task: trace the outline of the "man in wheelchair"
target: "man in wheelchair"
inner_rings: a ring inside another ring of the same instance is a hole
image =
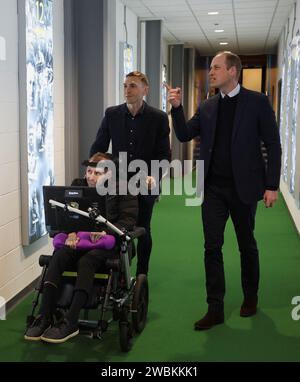
[[[86,305],[92,291],[96,271],[105,267],[107,259],[117,257],[115,246],[116,240],[113,233],[106,229],[99,232],[78,232],[60,233],[54,237],[53,242],[55,249],[44,278],[42,289],[42,298],[39,313],[32,323],[27,329],[24,338],[31,341],[41,340],[53,343],[62,343],[75,336],[79,333],[78,321],[81,309]],[[138,215],[138,204],[137,197],[132,195],[120,195],[105,195],[106,218],[118,228],[126,232],[132,230],[136,223]],[[59,290],[64,271],[75,266],[77,270],[77,276],[70,308],[61,320],[54,321],[54,315],[59,297]],[[72,186],[84,186],[93,187],[105,177],[108,168],[103,168],[102,172],[97,165],[99,161],[112,160],[110,154],[96,153],[89,160],[84,162],[86,170],[84,179],[76,179],[72,182]]]

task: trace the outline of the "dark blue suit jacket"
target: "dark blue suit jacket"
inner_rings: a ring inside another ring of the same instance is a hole
[[[269,102],[268,98],[264,94],[252,91],[241,87],[237,103],[231,143],[231,147],[227,148],[231,151],[232,167],[235,186],[240,199],[245,203],[250,203],[261,200],[266,189],[277,190],[279,186],[281,163],[281,149],[279,132],[276,121],[274,112]],[[198,109],[195,115],[186,123],[182,106],[171,111],[174,129],[178,139],[182,142],[186,142],[198,136],[200,137],[200,160],[204,160],[204,164],[205,178],[207,175],[213,150],[217,119],[220,93],[215,96],[203,102]],[[261,148],[261,141],[263,141],[267,151],[268,163],[267,168],[265,167]]]

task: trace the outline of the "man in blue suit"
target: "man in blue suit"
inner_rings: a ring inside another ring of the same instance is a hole
[[[202,217],[205,241],[205,267],[208,310],[204,317],[195,323],[195,330],[204,330],[224,322],[224,308],[225,282],[222,249],[226,222],[230,216],[234,225],[241,257],[241,275],[244,298],[240,311],[242,318],[256,314],[258,299],[259,273],[259,256],[254,233],[255,217],[258,200],[263,199],[266,207],[272,207],[278,197],[281,162],[281,149],[279,133],[274,113],[267,97],[263,94],[248,90],[239,85],[238,81],[242,66],[238,56],[230,52],[220,52],[212,60],[209,74],[210,86],[221,90],[218,94],[202,103],[193,117],[187,123],[181,103],[181,88],[168,88],[169,92],[168,99],[172,106],[171,113],[176,134],[181,143],[200,136],[200,159],[204,160],[205,182],[204,201],[202,205]],[[264,162],[261,149],[262,140],[267,150],[267,167]]]

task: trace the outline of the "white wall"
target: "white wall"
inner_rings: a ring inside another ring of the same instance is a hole
[[[289,17],[290,20],[289,25],[289,29],[287,23],[280,36],[278,50],[278,81],[282,75],[282,71],[283,55],[284,51],[291,42],[293,37],[295,36],[298,29],[300,29],[300,0],[297,0],[297,8],[296,19],[294,29],[294,35],[292,35],[293,24],[294,20],[294,14],[293,9]],[[300,209],[298,208],[296,200],[290,192],[287,183],[281,177],[280,188],[294,222],[297,229],[300,234]],[[296,138],[297,144],[297,155],[296,178],[300,183],[300,93],[298,96],[298,107],[297,130],[297,134]],[[300,184],[296,184],[295,189],[296,197],[299,198]],[[285,127],[281,133],[281,142],[284,143]],[[282,94],[282,100],[285,98]],[[284,109],[283,115],[285,115],[285,111]]]
[[[0,295],[8,301],[33,281],[40,273],[41,269],[38,264],[38,258],[41,253],[47,254],[51,253],[51,243],[46,236],[29,247],[21,247],[21,208],[22,198],[20,186],[19,123],[18,66],[18,33],[17,0],[0,0],[0,34],[6,41],[6,61],[0,61],[0,177],[0,264]],[[64,184],[64,93],[63,80],[64,64],[63,59],[64,55],[63,32],[63,0],[54,0],[53,8],[54,16],[54,131],[55,171],[57,184]]]
[[[134,63],[133,70],[137,70],[137,54],[138,32],[138,17],[126,6],[126,14],[127,36],[127,43],[133,46],[134,58]],[[120,62],[119,51],[120,47],[119,46],[120,42],[126,42],[126,36],[124,24],[124,4],[117,0],[116,5],[116,51],[116,75],[119,76],[119,60]],[[123,94],[120,94],[120,85],[119,78],[118,76],[116,83],[116,93],[115,104],[123,103]]]
[[[166,65],[168,70],[169,70],[168,65],[168,43],[163,37],[162,39],[162,65]]]

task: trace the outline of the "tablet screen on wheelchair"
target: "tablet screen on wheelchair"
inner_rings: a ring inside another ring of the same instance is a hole
[[[95,188],[80,186],[44,186],[43,189],[45,215],[46,227],[51,237],[52,236],[59,232],[97,231],[102,229],[100,225],[96,224],[89,218],[67,210],[62,208],[51,205],[48,201],[51,199],[56,201],[87,212],[89,208],[97,208],[102,216],[106,217],[105,200],[105,196],[100,196]]]

